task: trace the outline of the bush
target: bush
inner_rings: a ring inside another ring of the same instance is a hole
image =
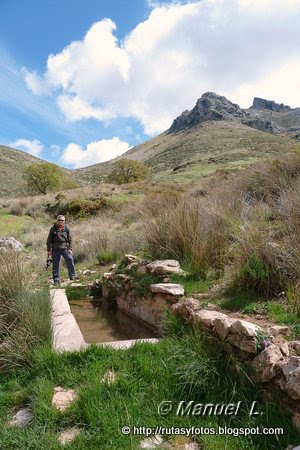
[[[104,197],[102,197],[95,199],[76,199],[69,202],[62,203],[61,198],[53,205],[49,204],[46,209],[47,212],[53,215],[63,214],[64,215],[71,218],[77,219],[95,215],[101,210],[106,210],[113,207],[110,201]]]
[[[125,158],[115,161],[112,169],[107,181],[119,184],[130,183],[138,181],[143,180],[149,176],[150,172],[149,168],[144,164],[138,161],[133,160]]]
[[[100,265],[105,265],[115,261],[118,257],[117,253],[108,251],[102,251],[98,253],[96,257]]]

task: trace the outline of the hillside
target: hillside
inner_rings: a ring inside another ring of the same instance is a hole
[[[254,161],[279,153],[297,148],[299,144],[295,139],[300,128],[300,108],[292,110],[288,107],[280,109],[280,105],[261,99],[259,106],[256,102],[249,110],[242,109],[225,98],[213,93],[205,93],[197,102],[194,108],[190,111],[185,111],[175,119],[170,129],[152,139],[134,147],[122,156],[142,161],[151,167],[154,179],[159,179],[177,181],[189,181],[209,174],[219,169],[230,169],[245,166]],[[74,175],[84,182],[96,182],[104,179],[110,170],[112,162],[107,162],[76,170]]]
[[[30,154],[23,151],[17,150],[10,147],[0,145],[0,195],[3,196],[7,195],[12,196],[16,195],[20,196],[26,193],[26,184],[22,177],[25,168],[34,163],[43,163],[45,161]],[[66,173],[70,174],[70,170],[63,169]]]

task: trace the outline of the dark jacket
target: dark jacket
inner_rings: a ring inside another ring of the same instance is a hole
[[[59,231],[57,224],[55,224],[51,227],[47,240],[47,251],[61,249],[72,249],[72,237],[69,229],[65,224],[61,231]]]

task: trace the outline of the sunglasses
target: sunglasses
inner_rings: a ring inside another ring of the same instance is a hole
[[[66,220],[57,220],[60,222],[64,222]]]

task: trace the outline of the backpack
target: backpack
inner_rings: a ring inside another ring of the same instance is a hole
[[[53,243],[56,235],[57,235],[57,226],[55,223],[51,229],[51,243]],[[64,225],[64,228],[67,233],[68,242],[70,239],[70,234],[69,229],[67,225]]]

